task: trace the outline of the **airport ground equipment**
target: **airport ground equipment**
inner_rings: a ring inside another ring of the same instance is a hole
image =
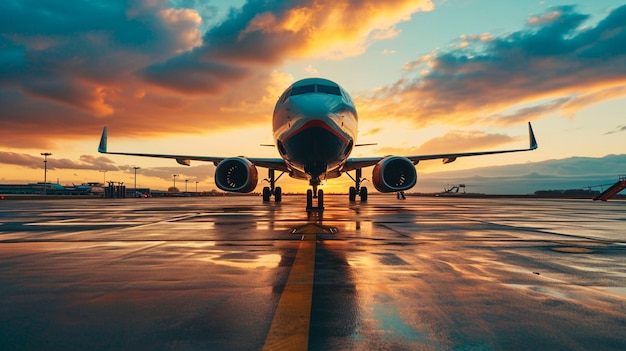
[[[606,190],[592,200],[596,201],[606,201],[619,193],[623,190],[626,189],[626,175],[620,175],[619,180],[619,181],[614,184]]]

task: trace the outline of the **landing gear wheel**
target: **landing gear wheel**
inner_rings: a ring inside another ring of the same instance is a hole
[[[354,202],[356,199],[356,195],[357,195],[355,187],[350,187],[349,190],[349,200],[350,202]]]
[[[313,201],[313,193],[311,189],[308,189],[307,192],[306,207],[307,209],[311,209],[313,206],[312,207]]]
[[[264,186],[262,195],[263,199],[263,202],[270,202],[271,192],[269,187],[265,187]]]
[[[322,189],[318,190],[318,207],[319,209],[323,209],[324,207],[324,194]]]
[[[274,192],[275,202],[281,202],[282,200],[282,191],[281,187],[276,187]]]
[[[368,199],[368,191],[366,187],[361,187],[359,195],[362,202],[366,202]]]

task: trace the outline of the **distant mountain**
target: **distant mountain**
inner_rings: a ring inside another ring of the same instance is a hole
[[[444,186],[467,184],[466,192],[493,194],[532,194],[538,190],[574,189],[600,185],[604,187],[593,187],[592,190],[605,190],[608,184],[616,183],[620,174],[626,174],[626,154],[621,155],[609,155],[600,158],[584,157],[575,157],[563,159],[512,165],[484,167],[472,169],[446,172],[426,173],[419,173],[417,186],[413,189],[418,192],[436,192],[443,191]]]

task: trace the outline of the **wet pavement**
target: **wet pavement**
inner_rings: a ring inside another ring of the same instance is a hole
[[[248,197],[94,200],[0,201],[0,350],[279,350],[609,350],[626,350],[626,202],[612,201],[599,203],[588,200],[486,199],[408,197],[404,202],[392,196],[371,196],[368,204],[348,203],[345,196],[326,196],[326,211],[321,215],[306,216],[304,196],[284,196],[282,204],[262,204],[260,198]]]

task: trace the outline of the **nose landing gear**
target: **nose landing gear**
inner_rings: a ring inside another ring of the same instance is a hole
[[[307,194],[306,211],[309,212],[324,212],[324,195],[323,190],[317,188],[320,182],[311,180],[310,184],[312,187],[312,189],[307,190]],[[313,199],[316,198],[318,203],[316,208],[313,205]]]

